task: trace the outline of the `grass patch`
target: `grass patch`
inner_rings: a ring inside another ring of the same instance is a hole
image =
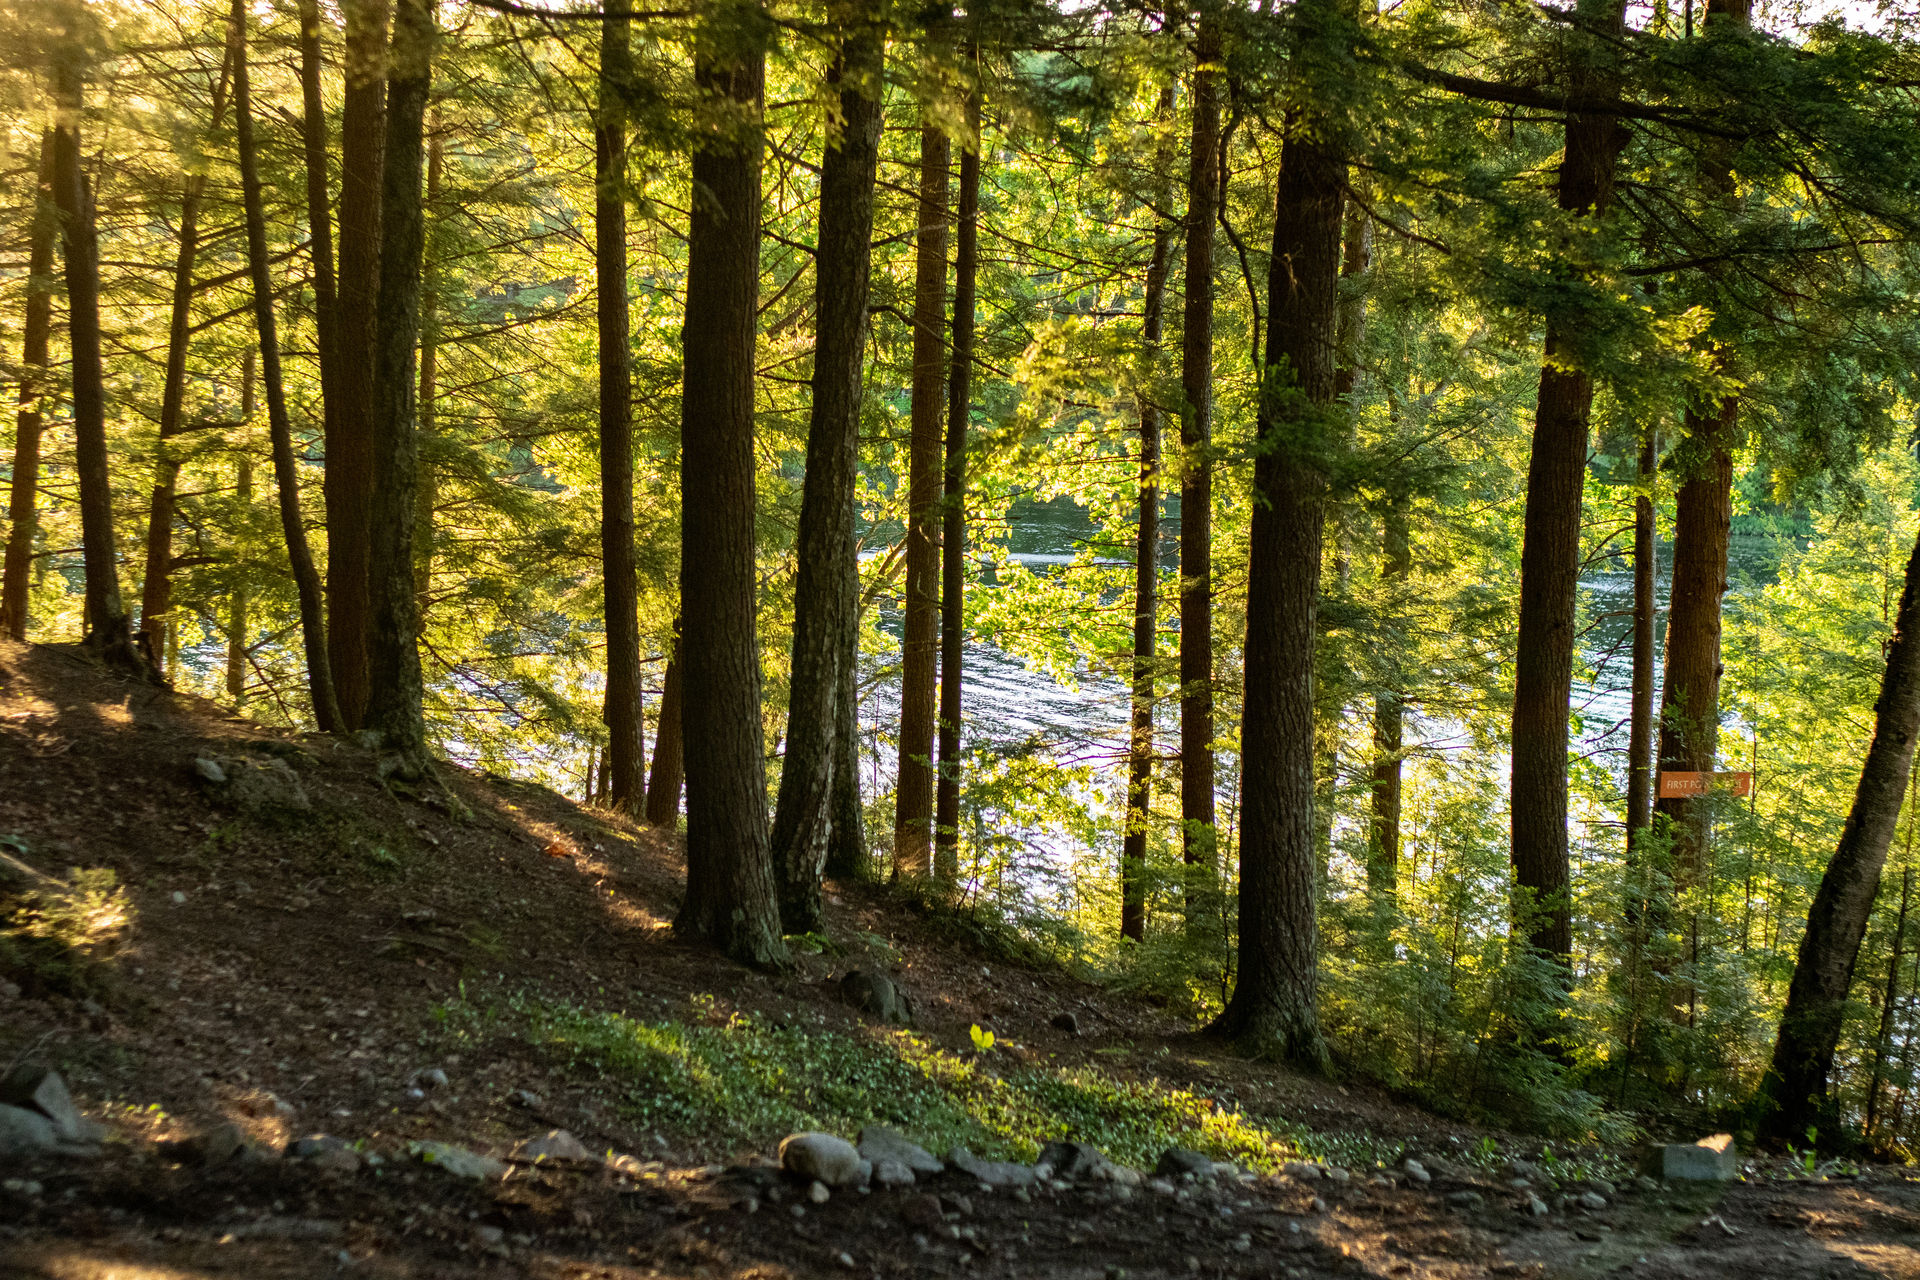
[[[133,908],[112,870],[73,868],[68,885],[40,882],[12,893],[0,893],[0,976],[18,985],[28,997],[64,996],[75,999],[111,1000],[118,986],[111,956],[132,924]],[[17,840],[11,847],[24,848]]]
[[[1365,1135],[1321,1136],[1277,1118],[1257,1118],[1222,1106],[1212,1098],[1156,1080],[1129,1080],[1093,1066],[1024,1066],[1003,1055],[950,1052],[909,1031],[856,1033],[781,1025],[745,1014],[701,1019],[712,1003],[697,1000],[692,1019],[646,1019],[520,994],[484,1000],[464,996],[434,1010],[446,1034],[457,1041],[507,1035],[531,1044],[576,1081],[592,1081],[629,1121],[727,1146],[766,1150],[791,1131],[817,1129],[853,1136],[866,1123],[894,1124],[937,1154],[959,1144],[982,1156],[1031,1161],[1047,1141],[1090,1141],[1113,1159],[1149,1169],[1168,1147],[1183,1145],[1263,1171],[1304,1155],[1370,1165],[1393,1152]]]

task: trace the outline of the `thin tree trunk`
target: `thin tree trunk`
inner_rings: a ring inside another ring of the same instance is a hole
[[[846,588],[854,595],[846,614],[847,631],[842,650],[849,660],[840,665],[836,677],[839,687],[835,713],[831,820],[825,868],[826,875],[835,879],[862,879],[872,874],[871,855],[867,845],[864,804],[861,790],[858,709],[858,640],[861,622],[857,558],[850,556],[851,568],[846,577]]]
[[[879,100],[882,50],[878,31],[863,23],[850,32],[828,78],[838,90],[842,130],[823,155],[816,271],[817,316],[807,461],[796,547],[797,575],[787,738],[771,840],[783,931],[789,934],[816,932],[823,926],[821,884],[837,819],[833,802],[843,768],[837,739],[857,653],[858,571],[854,524],[875,185],[882,111]]]
[[[734,48],[718,51],[702,31],[695,83],[718,99],[731,100],[745,126],[731,138],[706,142],[694,152],[683,347],[681,595],[684,633],[684,700],[700,712],[683,718],[688,820],[686,894],[674,928],[750,966],[777,967],[787,964],[770,853],[765,789],[760,660],[756,623],[754,381],[759,269],[764,52]]]
[[[646,819],[651,825],[670,829],[677,825],[684,774],[682,727],[681,656],[680,621],[676,617],[672,651],[665,669],[653,758],[646,796]]]
[[[948,194],[950,149],[946,135],[937,124],[927,123],[921,129],[909,459],[905,607],[893,873],[899,877],[928,877],[934,872],[932,837],[939,558],[938,538],[942,480]]]
[[[328,534],[329,648],[346,729],[368,727],[372,509],[375,487],[375,323],[381,302],[382,196],[385,169],[388,0],[341,0],[346,29],[341,138],[341,181],[335,375],[328,387],[338,402],[329,406],[325,492]]]
[[[1147,890],[1146,853],[1151,800],[1151,776],[1154,747],[1154,669],[1158,616],[1159,477],[1161,468],[1161,408],[1145,396],[1138,404],[1140,439],[1136,533],[1132,692],[1126,824],[1121,855],[1122,936],[1139,942],[1145,939]],[[1142,338],[1143,364],[1150,371],[1156,365],[1164,330],[1164,301],[1173,228],[1157,222],[1145,285]]]
[[[260,355],[260,374],[265,386],[273,458],[284,535],[298,598],[311,697],[316,721],[322,732],[341,729],[340,715],[329,666],[320,579],[308,546],[281,372],[274,301],[252,117],[246,29],[247,0],[232,0],[230,16],[233,49],[236,140],[241,174],[247,238],[248,269]]]
[[[378,479],[370,509],[368,691],[365,725],[381,735],[382,768],[408,778],[424,777],[430,769],[423,716],[423,682],[417,643],[418,620],[413,574],[418,471],[416,347],[420,330],[425,230],[422,196],[424,124],[435,39],[435,0],[395,0],[389,63],[381,197],[380,281],[376,325],[372,472]]]
[[[1644,842],[1651,823],[1654,751],[1654,653],[1657,577],[1654,506],[1651,492],[1657,464],[1657,429],[1650,424],[1641,442],[1638,461],[1638,482],[1642,490],[1635,498],[1632,672],[1626,808],[1628,866],[1644,873]],[[1633,887],[1625,916],[1630,926],[1637,925],[1645,910],[1639,887]]]
[[[244,576],[236,575],[238,579],[229,597],[225,685],[228,693],[240,706],[245,704],[250,606],[250,592]],[[242,353],[242,415],[249,428],[256,410],[256,373],[257,351],[250,347]],[[250,513],[253,499],[253,464],[251,456],[242,449],[237,456],[236,500],[242,513]]]
[[[430,600],[434,562],[434,527],[438,496],[437,473],[428,453],[437,430],[438,368],[440,325],[440,300],[436,267],[429,257],[423,261],[422,319],[419,347],[418,432],[419,445],[418,488],[415,505],[414,584],[416,616],[423,631]],[[444,149],[441,133],[441,112],[436,106],[427,128],[426,205],[430,216],[440,198],[444,171]]]
[[[328,180],[330,148],[322,84],[323,55],[321,46],[322,20],[318,0],[297,0],[300,25],[300,79],[302,95],[302,139],[305,164],[309,247],[315,303],[316,332],[322,399],[323,441],[334,442],[340,394],[337,384],[340,374],[338,288],[334,252],[331,205]]]
[[[1391,896],[1396,893],[1401,847],[1401,824],[1403,789],[1404,699],[1402,690],[1388,688],[1377,693],[1374,700],[1371,834],[1367,872],[1370,891]],[[1383,516],[1382,581],[1395,590],[1402,589],[1411,572],[1412,558],[1406,493],[1393,493]]]
[[[1907,788],[1920,728],[1920,541],[1908,562],[1875,714],[1875,729],[1848,818],[1810,909],[1770,1066],[1761,1088],[1766,1104],[1761,1126],[1763,1136],[1776,1142],[1802,1142],[1810,1124],[1832,1134],[1842,1128],[1827,1087],[1861,941]]]
[[[1547,326],[1527,484],[1512,732],[1511,853],[1519,899],[1516,915],[1532,948],[1564,966],[1570,964],[1572,933],[1568,831],[1567,752],[1583,488],[1594,386],[1591,375],[1566,363],[1568,319],[1554,318]],[[1559,207],[1577,215],[1601,217],[1612,203],[1621,132],[1616,116],[1589,114],[1569,117],[1558,187]],[[1603,0],[1602,25],[1619,27],[1623,11],[1620,0]],[[1583,72],[1576,87],[1600,93],[1612,88]]]
[[[1898,995],[1898,980],[1903,948],[1906,921],[1911,901],[1912,867],[1902,870],[1901,899],[1891,946],[1886,978],[1881,996],[1881,1015],[1862,1128],[1863,1138],[1872,1143],[1877,1118],[1879,1096],[1892,1037],[1895,1005]]]
[[[62,223],[62,243],[69,312],[72,401],[84,561],[86,647],[109,664],[151,679],[157,675],[154,665],[135,645],[119,582],[105,416],[105,395],[99,303],[98,249],[91,194],[82,171],[79,129],[83,106],[81,55],[77,48],[63,51],[55,63],[55,197]]]
[[[156,449],[156,474],[151,494],[142,600],[141,631],[148,654],[157,655],[163,644],[169,611],[175,496],[180,464],[170,445],[181,429],[198,238],[197,224],[205,177],[196,173],[185,180],[181,203],[166,363]]]
[[[1331,435],[1336,392],[1336,358],[1342,218],[1347,179],[1347,159],[1330,138],[1334,122],[1324,114],[1302,112],[1291,119],[1283,146],[1269,280],[1265,372],[1259,405],[1247,600],[1240,840],[1239,955],[1234,995],[1212,1028],[1309,1067],[1324,1068],[1329,1053],[1316,1016],[1317,969],[1314,669],[1326,499],[1319,459]],[[1313,13],[1328,19],[1335,0],[1303,0],[1308,28],[1301,41],[1330,39],[1314,30]]]
[[[978,85],[967,94],[966,114],[970,140],[962,146],[956,227],[955,276],[944,464],[940,587],[939,746],[935,812],[935,870],[942,883],[952,885],[958,880],[960,802],[966,525],[965,482],[967,435],[971,418],[971,367],[974,353],[981,131],[980,89]],[[977,66],[978,49],[969,50]]]
[[[1215,221],[1221,199],[1219,73],[1222,45],[1219,17],[1203,6],[1198,18],[1193,79],[1183,310],[1180,529],[1180,740],[1183,855],[1192,875],[1210,881],[1216,872],[1212,638],[1211,547],[1214,272]],[[1211,913],[1210,901],[1188,904],[1189,924]]]
[[[10,529],[5,551],[3,581],[0,585],[0,633],[18,641],[25,641],[33,543],[38,531],[37,504],[43,419],[41,405],[49,386],[48,368],[52,317],[53,247],[60,220],[54,197],[54,132],[43,130],[31,228],[20,391],[9,505]]]
[[[633,449],[631,415],[631,359],[627,284],[625,95],[632,91],[633,68],[629,48],[630,9],[625,0],[613,0],[605,6],[602,28],[598,126],[595,135],[595,219],[600,419],[601,534],[607,647],[606,685],[603,716],[607,725],[612,787],[604,802],[623,812],[638,811],[644,804],[644,760],[640,716],[640,645],[633,489]]]

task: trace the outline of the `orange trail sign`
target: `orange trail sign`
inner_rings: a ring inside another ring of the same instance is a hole
[[[1725,771],[1716,773],[1673,771],[1662,771],[1659,775],[1659,799],[1702,797],[1714,789],[1726,789],[1738,797],[1745,797],[1751,794],[1753,773],[1745,771]]]

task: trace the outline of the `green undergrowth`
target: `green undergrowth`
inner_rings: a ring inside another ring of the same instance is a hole
[[[867,1123],[893,1124],[936,1153],[961,1145],[981,1156],[1030,1161],[1049,1140],[1090,1141],[1115,1160],[1149,1168],[1169,1146],[1187,1146],[1262,1171],[1303,1156],[1365,1166],[1392,1157],[1392,1149],[1366,1135],[1319,1135],[1275,1117],[1257,1117],[1223,1107],[1207,1096],[1155,1079],[1127,1079],[1096,1067],[1024,1064],[1003,1053],[957,1053],[906,1031],[848,1032],[778,1023],[746,1013],[718,1016],[709,997],[696,998],[684,1017],[653,1020],[515,993],[486,998],[466,994],[435,1009],[444,1032],[454,1042],[513,1037],[531,1044],[576,1082],[589,1083],[634,1124],[685,1135],[723,1149],[767,1149],[792,1131],[818,1129],[851,1136]]]
[[[73,999],[111,1000],[119,987],[112,956],[132,924],[133,908],[112,870],[72,868],[68,884],[55,880],[33,881],[17,875],[0,876],[0,979],[13,982],[29,997],[63,996]],[[27,844],[17,836],[0,836],[0,848],[27,853]]]

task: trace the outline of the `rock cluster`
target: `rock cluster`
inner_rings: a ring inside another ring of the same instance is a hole
[[[107,1133],[103,1127],[81,1115],[60,1075],[48,1068],[22,1063],[0,1080],[0,1157],[52,1154],[81,1155],[94,1154]]]

